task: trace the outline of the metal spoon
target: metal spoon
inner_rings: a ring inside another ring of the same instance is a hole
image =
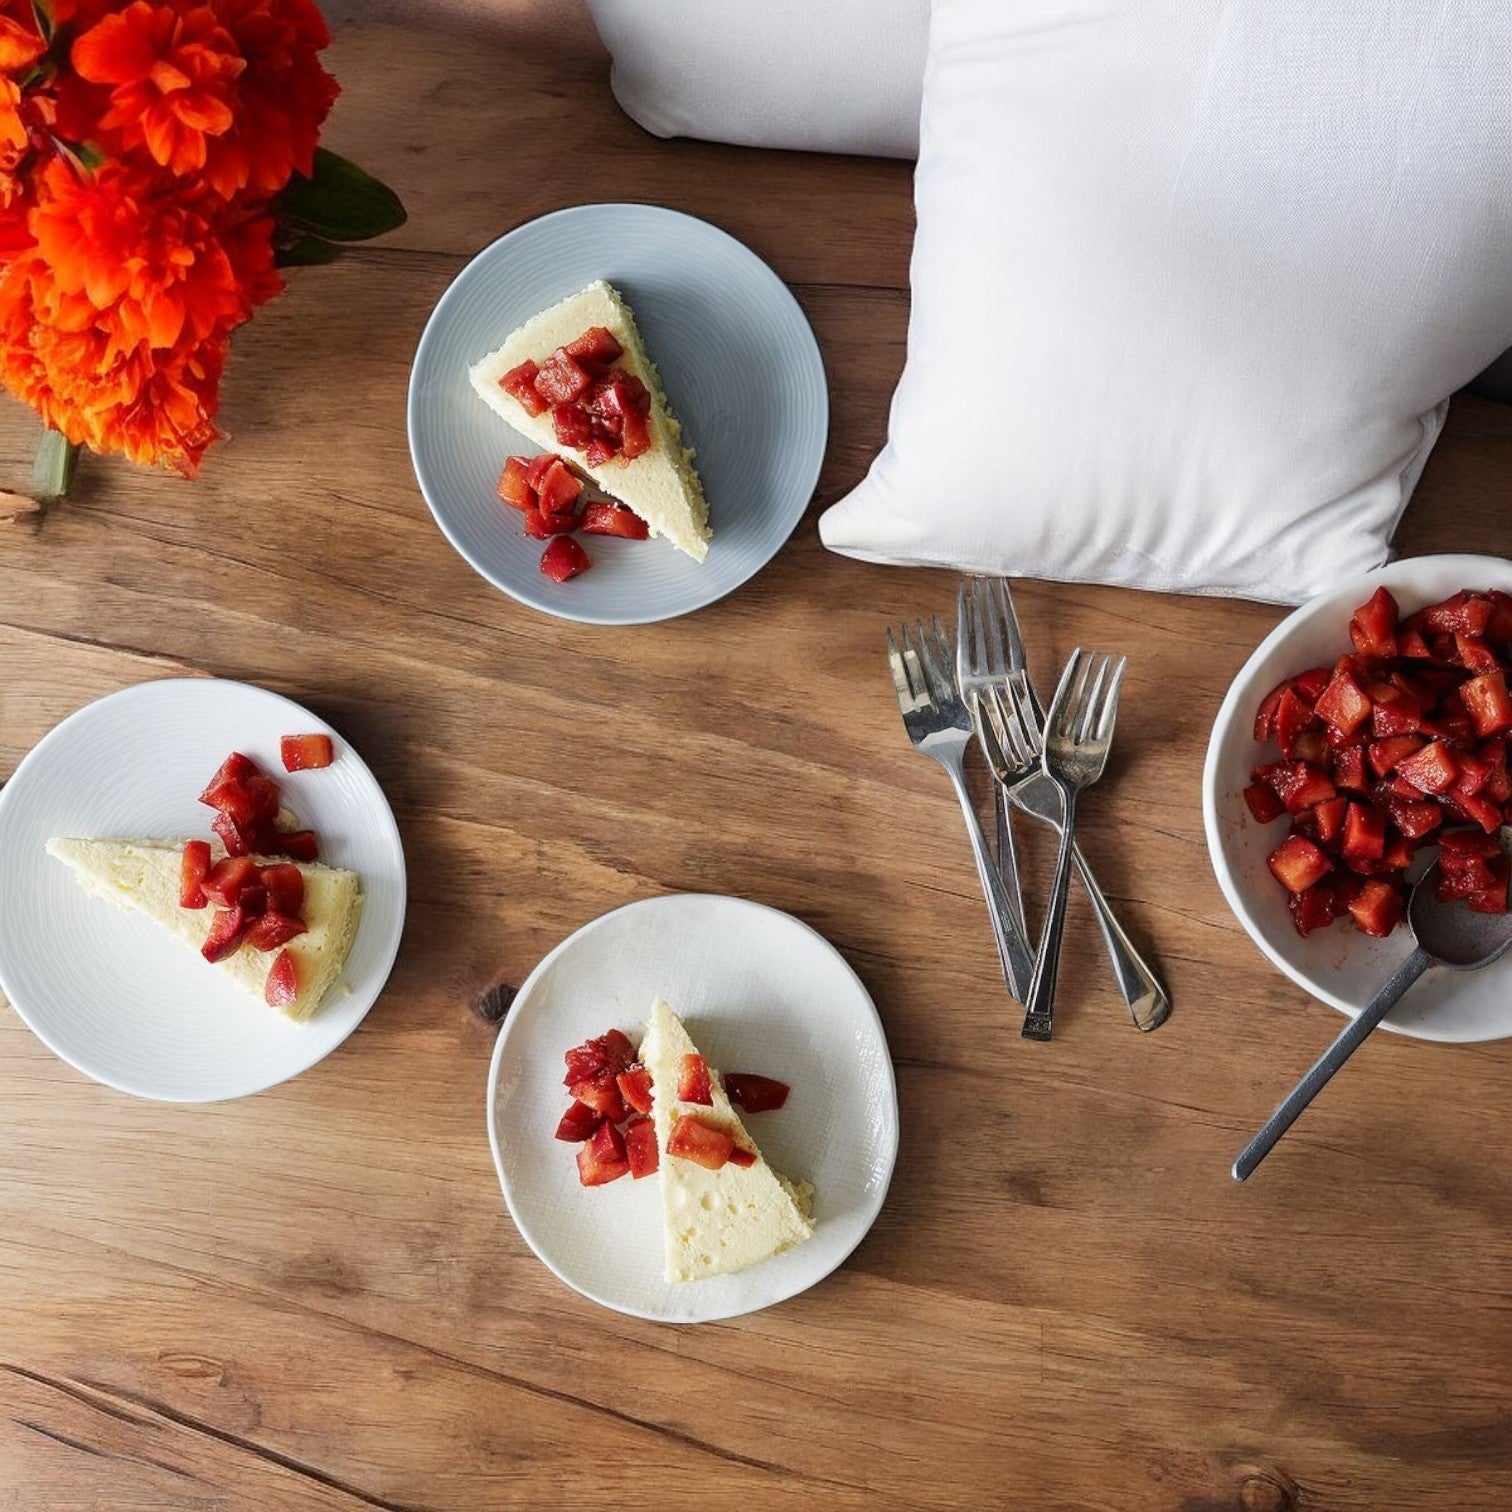
[[[1473,970],[1492,964],[1512,946],[1512,914],[1489,914],[1473,911],[1462,901],[1441,902],[1435,892],[1440,868],[1437,860],[1411,891],[1406,918],[1415,938],[1415,948],[1373,998],[1306,1073],[1235,1160],[1231,1173],[1237,1182],[1247,1179],[1317,1094],[1413,984],[1431,965],[1438,964],[1457,970]],[[1498,837],[1505,851],[1512,831],[1503,828]]]

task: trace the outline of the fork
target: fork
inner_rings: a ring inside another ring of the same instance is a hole
[[[1013,1000],[1024,1004],[1035,969],[1026,934],[1016,923],[1002,880],[986,845],[966,783],[964,769],[966,748],[973,735],[971,715],[954,683],[952,649],[936,618],[927,625],[921,620],[887,632],[888,659],[905,728],[915,749],[939,763],[949,775],[961,806],[1006,983]]]
[[[1045,714],[1028,676],[1022,636],[1008,583],[1002,579],[971,578],[961,585],[957,603],[962,624],[958,646],[970,638],[975,658],[1002,669],[998,676],[983,682],[972,679],[978,737],[997,782],[996,787],[1017,808],[1057,830],[1062,827],[1060,794],[1042,771],[1036,754],[1010,761],[1009,750],[1037,752]],[[1088,896],[1112,964],[1115,980],[1136,1027],[1147,1033],[1169,1017],[1170,997],[1125,933],[1077,844],[1073,844],[1072,856]],[[1011,736],[1005,726],[1012,720],[1002,683],[1013,678],[1016,703],[1031,721],[1032,738]]]
[[[1021,644],[1005,634],[1001,618],[980,613],[969,592],[969,586],[984,580],[970,579],[961,583],[957,597],[956,684],[972,718],[977,740],[993,766],[983,726],[982,700],[989,697],[999,681],[1023,661]],[[1030,938],[1023,908],[1021,881],[1011,824],[1009,798],[1000,773],[993,772],[1000,779],[993,782],[997,867],[1021,937]]]
[[[1070,877],[1077,803],[1081,791],[1101,777],[1109,752],[1126,660],[1099,653],[1086,654],[1078,647],[1066,665],[1045,720],[1038,756],[1043,770],[1061,793],[1063,818],[1053,884],[1028,996],[1022,1034],[1028,1038],[1049,1041]],[[1020,689],[1011,682],[1006,685],[1014,707],[1016,733],[1028,735],[1030,711]]]

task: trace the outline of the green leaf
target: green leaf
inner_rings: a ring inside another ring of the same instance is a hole
[[[315,235],[304,235],[287,247],[281,247],[276,250],[275,259],[276,266],[305,266],[327,264],[335,261],[341,256],[342,247]]]
[[[50,7],[44,0],[33,0],[32,9],[39,33],[45,42],[50,43],[53,37],[54,25]]]
[[[401,202],[391,189],[352,162],[326,149],[316,148],[312,178],[294,175],[280,197],[277,215],[282,226],[335,242],[362,241],[384,234],[404,224],[407,217]]]

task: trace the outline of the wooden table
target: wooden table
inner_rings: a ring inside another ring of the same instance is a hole
[[[223,415],[233,436],[194,485],[91,461],[67,505],[0,532],[0,773],[85,700],[143,679],[188,673],[257,680],[314,706],[366,755],[395,805],[411,868],[409,927],[389,989],[344,1048],[293,1083],[226,1106],[161,1107],[104,1090],[53,1058],[9,1012],[0,1021],[0,1509],[394,1509],[711,1504],[738,1508],[1456,1509],[1512,1506],[1512,1188],[1507,1044],[1451,1049],[1383,1037],[1366,1049],[1248,1188],[1229,1181],[1231,1155],[1340,1022],[1269,968],[1226,909],[1205,857],[1197,788],[1207,732],[1227,682],[1279,610],[1028,582],[1019,593],[1033,659],[1045,669],[1080,641],[1124,648],[1132,661],[1114,771],[1085,807],[1085,842],[1129,926],[1155,947],[1177,1005],[1167,1027],[1141,1038],[1108,987],[1084,910],[1074,916],[1057,1042],[1023,1043],[1004,998],[949,786],[905,744],[880,653],[884,623],[952,604],[949,575],[868,568],[823,552],[813,517],[856,481],[879,444],[903,351],[911,207],[907,166],[653,142],[614,110],[598,58],[543,58],[437,34],[372,27],[343,32],[331,54],[347,88],[327,138],[394,182],[412,211],[405,231],[334,269],[308,270],[238,338]],[[529,1252],[504,1212],[484,1136],[483,1086],[494,1029],[474,1007],[588,918],[631,900],[682,889],[736,892],[797,913],[835,941],[875,994],[896,1060],[904,1137],[892,1192],[872,1233],[841,1271],[797,1300],[731,1323],[675,1330],[607,1313],[562,1287]],[[659,201],[714,220],[771,260],[812,317],[833,384],[834,432],[816,503],[789,546],[742,592],[686,620],[624,632],[578,627],[524,610],[475,577],[436,531],[412,480],[403,433],[406,373],[424,318],[465,259],[502,231],[558,205],[609,197]],[[1511,552],[1512,409],[1461,399],[1399,535],[1401,549]],[[0,426],[7,469],[23,470],[33,431],[12,408]]]

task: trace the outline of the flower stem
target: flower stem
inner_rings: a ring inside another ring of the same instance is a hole
[[[80,449],[78,445],[70,442],[57,430],[50,428],[43,431],[36,450],[32,478],[32,494],[41,502],[66,497],[72,483]]]

